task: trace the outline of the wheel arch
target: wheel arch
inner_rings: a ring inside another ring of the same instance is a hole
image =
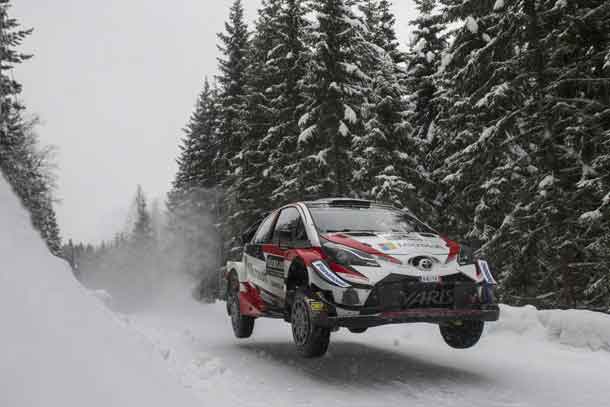
[[[285,282],[285,287],[287,292],[294,291],[298,287],[307,287],[310,281],[309,274],[305,261],[300,257],[295,257],[292,261],[289,267]]]

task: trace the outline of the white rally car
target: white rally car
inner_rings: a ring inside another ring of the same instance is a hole
[[[227,263],[227,307],[235,335],[240,338],[250,337],[255,319],[261,317],[282,318],[291,323],[294,340],[298,351],[305,357],[321,356],[326,352],[332,331],[344,326],[354,333],[364,332],[367,328],[386,324],[416,322],[437,323],[445,343],[456,348],[467,348],[476,344],[481,336],[485,321],[496,321],[499,317],[499,309],[492,292],[496,283],[485,260],[475,258],[469,248],[443,237],[409,212],[369,201],[348,199],[325,199],[287,205],[273,212],[242,236],[244,247],[242,261]]]

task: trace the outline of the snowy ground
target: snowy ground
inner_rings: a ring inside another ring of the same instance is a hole
[[[297,356],[292,344],[289,325],[281,321],[258,320],[253,337],[246,340],[234,340],[223,303],[208,305],[185,301],[179,305],[130,317],[130,324],[152,340],[159,351],[166,359],[172,372],[203,401],[215,400],[217,405],[264,406],[376,406],[397,405],[420,406],[588,406],[607,406],[610,398],[610,356],[608,352],[610,317],[587,313],[539,313],[532,309],[503,308],[507,318],[488,331],[478,346],[466,351],[452,350],[443,343],[436,327],[428,325],[381,326],[359,336],[343,330],[332,335],[330,353],[319,360],[304,360]],[[597,327],[587,334],[579,330],[579,335],[559,331],[561,323],[580,320],[590,318],[586,326]]]

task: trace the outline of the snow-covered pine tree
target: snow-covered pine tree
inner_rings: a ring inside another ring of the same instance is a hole
[[[168,196],[168,215],[166,249],[179,261],[174,265],[177,272],[202,278],[216,271],[215,259],[219,260],[219,237],[214,225],[218,220],[218,212],[220,204],[219,184],[222,176],[215,165],[221,153],[221,145],[216,133],[219,114],[218,107],[218,91],[206,80],[194,111],[185,130],[185,136],[182,142],[180,156],[178,160],[179,168],[174,181],[172,190]],[[216,280],[211,278],[214,282],[215,287]]]
[[[419,163],[419,146],[417,140],[413,140],[413,130],[408,121],[411,107],[407,100],[402,82],[403,72],[397,67],[398,50],[394,28],[394,19],[390,11],[388,2],[367,1],[359,5],[368,30],[362,35],[368,40],[368,51],[365,56],[363,65],[370,80],[361,109],[364,126],[363,136],[354,139],[354,154],[357,167],[354,172],[354,185],[361,195],[373,199],[392,203],[400,207],[406,207],[420,214],[429,213],[431,206],[425,203],[421,189],[428,181],[425,172]]]
[[[444,201],[448,213],[457,215],[446,221],[457,236],[467,236],[485,243],[483,250],[498,268],[506,301],[531,301],[535,296],[538,303],[574,305],[607,302],[607,250],[602,248],[607,240],[606,204],[607,172],[608,121],[607,117],[608,91],[607,72],[603,71],[608,39],[603,27],[607,24],[608,6],[605,2],[505,1],[474,3],[443,0],[446,16],[464,22],[443,65],[446,83],[439,127],[444,137],[435,152],[444,164],[436,173],[449,189]]]
[[[217,187],[221,181],[221,175],[216,167],[218,156],[222,154],[220,142],[216,133],[219,114],[216,103],[218,97],[216,89],[211,87],[206,77],[204,87],[199,97],[194,111],[184,131],[185,135],[180,146],[180,154],[177,160],[178,170],[174,180],[172,194],[178,195],[174,199],[180,199],[179,194],[187,195],[195,189],[211,189]]]
[[[224,184],[231,185],[232,178],[228,175],[236,175],[234,171],[239,171],[239,156],[245,136],[244,118],[246,107],[245,89],[247,60],[249,37],[248,27],[245,21],[242,0],[235,0],[230,9],[229,21],[225,23],[225,32],[217,34],[221,43],[218,47],[222,55],[218,60],[220,74],[216,78],[219,85],[219,103],[222,109],[219,121],[218,135],[221,141],[222,148],[221,150],[222,156],[219,162],[220,169],[225,171],[224,177],[229,176],[230,180]]]
[[[274,119],[272,110],[267,107],[277,91],[274,87],[275,79],[280,73],[277,67],[272,64],[274,52],[278,44],[279,36],[277,20],[282,6],[282,0],[264,0],[259,10],[254,32],[249,45],[247,58],[248,62],[245,72],[246,77],[244,91],[247,104],[244,119],[244,137],[239,155],[240,166],[239,173],[227,192],[236,205],[232,212],[242,214],[233,220],[233,230],[243,230],[259,218],[270,206],[269,199],[275,187],[264,170],[269,164],[269,158],[277,145],[264,145],[263,141]]]
[[[354,195],[352,181],[354,166],[351,151],[354,138],[362,135],[363,122],[358,112],[364,100],[366,88],[370,79],[363,71],[361,57],[367,50],[367,43],[363,37],[364,23],[353,11],[354,2],[347,0],[311,0],[310,5],[315,20],[310,30],[313,53],[309,64],[305,90],[304,112],[299,121],[301,132],[298,138],[299,156],[296,172],[299,177],[297,184],[302,197],[337,196]]]
[[[504,227],[520,238],[524,263],[544,277],[532,280],[531,275],[514,267],[506,280],[507,287],[516,294],[525,286],[537,294],[547,294],[545,301],[552,304],[610,307],[610,266],[608,244],[610,240],[610,178],[610,70],[606,60],[610,38],[607,27],[610,22],[610,4],[603,0],[562,2],[529,0],[524,2],[524,13],[527,17],[530,49],[529,64],[533,69],[538,86],[536,98],[530,105],[529,114],[523,125],[525,136],[532,147],[536,173],[529,179],[527,205],[519,205],[511,216],[512,224]]]
[[[221,147],[221,157],[216,161],[222,175],[221,184],[225,190],[224,204],[220,214],[223,218],[223,233],[226,239],[227,250],[237,245],[234,237],[239,235],[243,226],[241,206],[239,200],[238,191],[245,175],[244,171],[247,164],[243,155],[243,145],[247,140],[246,112],[247,108],[246,89],[246,69],[248,62],[249,32],[245,21],[242,0],[235,0],[230,8],[229,21],[225,23],[225,32],[217,35],[221,42],[218,48],[223,55],[218,59],[220,74],[216,77],[220,86],[219,96],[220,114],[218,132]]]
[[[147,249],[152,247],[154,242],[153,231],[150,213],[147,208],[147,201],[141,186],[138,185],[135,198],[136,217],[133,230],[131,235],[132,241],[137,248]]]
[[[61,256],[61,240],[53,206],[52,187],[46,165],[49,158],[39,147],[36,135],[33,130],[34,123],[24,120],[22,114],[24,107],[18,99],[21,92],[21,86],[10,73],[16,66],[31,57],[21,53],[16,49],[32,31],[21,29],[17,20],[9,16],[10,0],[0,0],[0,170],[30,213],[33,225],[41,234],[51,252],[57,256]]]
[[[307,11],[306,0],[284,0],[280,9],[272,25],[276,31],[276,44],[268,56],[267,65],[272,74],[268,91],[266,108],[272,120],[266,135],[261,141],[260,147],[265,153],[268,160],[267,165],[263,172],[264,182],[272,188],[270,209],[299,198],[298,183],[299,175],[297,170],[298,166],[297,138],[300,132],[298,123],[304,102],[303,91],[307,66],[311,56],[307,43],[307,30],[308,24],[305,18]]]
[[[440,0],[444,7],[445,22],[449,24],[465,22],[456,29],[452,46],[443,57],[441,90],[437,99],[440,110],[436,124],[437,130],[442,136],[434,142],[430,155],[440,167],[435,168],[435,178],[446,186],[439,202],[448,216],[443,219],[446,229],[459,238],[487,242],[503,222],[504,217],[514,206],[531,170],[527,147],[521,141],[520,122],[527,114],[524,108],[527,99],[530,95],[531,83],[528,79],[528,69],[521,63],[522,26],[524,18],[519,1],[473,2],[456,0]]]
[[[414,0],[419,13],[418,17],[411,22],[413,29],[410,50],[407,56],[407,66],[406,85],[408,93],[412,96],[415,111],[409,122],[414,126],[417,137],[434,144],[434,131],[430,131],[439,110],[433,101],[438,89],[438,79],[437,75],[441,62],[441,58],[448,45],[445,23],[441,14],[435,12],[436,0]]]

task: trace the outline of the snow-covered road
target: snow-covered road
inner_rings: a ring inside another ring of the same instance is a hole
[[[610,405],[610,353],[565,345],[549,337],[549,333],[537,324],[534,310],[507,309],[510,318],[490,329],[477,347],[464,351],[452,350],[445,345],[435,327],[430,325],[408,325],[379,327],[361,335],[351,334],[345,330],[332,334],[330,352],[322,359],[307,360],[298,357],[292,345],[289,325],[281,321],[258,320],[253,337],[246,340],[235,340],[222,303],[204,305],[186,300],[182,304],[159,311],[130,315],[130,324],[151,340],[168,363],[170,370],[207,405],[272,406],[390,406],[521,406],[602,407]]]

